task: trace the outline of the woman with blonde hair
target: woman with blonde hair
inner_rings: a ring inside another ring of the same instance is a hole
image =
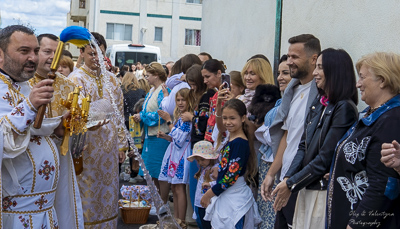
[[[139,88],[139,85],[135,75],[131,72],[126,72],[126,73],[122,80],[122,83],[121,87],[123,92],[124,104],[124,116],[125,124],[128,130],[129,130],[129,117],[134,115],[136,112],[134,108],[135,104],[142,98],[145,98],[146,93],[144,89]],[[131,172],[131,177],[130,181],[134,183],[135,177],[136,177],[136,181],[137,180],[142,178],[136,176],[138,172],[133,170]],[[133,160],[130,157],[130,164],[131,169],[133,168],[132,165]]]
[[[126,73],[122,80],[122,84],[121,87],[123,92],[124,102],[124,110],[125,124],[129,123],[129,116],[131,116],[135,114],[136,113],[133,108],[136,103],[140,98],[144,98],[146,94],[145,90],[140,88],[140,86],[137,80],[135,75],[131,72],[126,72]]]
[[[253,58],[255,59],[250,59],[244,66],[241,73],[243,77],[243,80],[244,84],[248,90],[255,90],[258,85],[263,84],[275,84],[271,66],[267,61],[261,58]]]
[[[399,174],[393,169],[387,167],[380,162],[381,156],[380,152],[383,143],[392,142],[393,139],[400,139],[400,130],[396,127],[400,126],[400,55],[391,53],[377,52],[363,57],[356,63],[356,68],[359,75],[359,79],[356,85],[360,90],[362,99],[368,106],[360,115],[359,119],[347,132],[338,143],[333,158],[333,164],[330,171],[327,204],[327,219],[326,228],[361,228],[360,222],[368,224],[364,226],[386,228],[400,228],[398,217],[400,213],[400,201],[398,189]]]
[[[142,89],[146,92],[146,95],[150,90],[150,84],[149,86],[148,81],[142,78],[138,80],[138,87]]]

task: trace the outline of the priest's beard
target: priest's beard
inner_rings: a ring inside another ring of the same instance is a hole
[[[14,60],[8,56],[6,52],[4,54],[4,59],[3,70],[14,80],[18,82],[21,82],[26,81],[33,77],[37,67],[37,63],[33,62],[34,61],[29,60],[24,63],[20,63],[20,62]],[[28,67],[33,68],[33,70],[29,71],[27,71],[23,68]]]

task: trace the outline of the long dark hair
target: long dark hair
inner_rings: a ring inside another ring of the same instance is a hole
[[[221,73],[225,73],[225,69],[223,65],[219,60],[215,59],[211,59],[206,61],[205,61],[202,67],[202,69],[205,69],[210,72],[216,74],[217,74],[219,69],[221,71]]]
[[[204,80],[201,73],[201,65],[195,64],[189,68],[186,73],[186,82],[192,82],[196,84],[196,89],[195,91],[191,89],[191,92],[196,101],[194,107],[196,107],[201,97],[207,90],[207,86],[204,82]]]
[[[178,74],[182,72],[181,68],[181,64],[182,60],[180,58],[179,60],[175,62],[171,69],[171,76]]]
[[[288,57],[286,54],[283,54],[280,59],[279,62],[279,64],[285,61],[287,61]]]
[[[200,59],[197,55],[193,54],[188,54],[181,58],[181,70],[185,75],[189,68],[195,64],[197,64],[201,65],[202,63]]]
[[[323,70],[325,77],[325,85],[323,90],[319,93],[328,97],[330,103],[336,104],[338,102],[342,100],[351,99],[356,105],[358,102],[358,95],[356,87],[356,80],[353,62],[350,56],[346,51],[342,49],[337,49],[329,48],[322,51],[318,56],[322,55],[322,64]]]
[[[257,164],[257,160],[254,147],[254,139],[250,133],[249,133],[247,124],[244,121],[242,126],[244,134],[245,134],[248,140],[250,150],[250,154],[246,165],[246,171],[244,175],[245,180],[250,184],[254,185],[257,183],[254,179],[257,173],[258,168]],[[227,108],[228,108],[232,109],[236,111],[240,117],[246,116],[247,112],[246,106],[245,105],[241,100],[237,99],[231,99],[226,102],[222,108],[222,111]],[[222,137],[222,132],[218,134],[221,135]],[[218,137],[220,140],[220,136]]]

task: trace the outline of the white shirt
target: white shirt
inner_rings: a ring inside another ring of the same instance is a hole
[[[283,180],[291,164],[293,159],[297,152],[298,148],[304,129],[305,113],[310,89],[312,81],[308,83],[303,85],[298,85],[294,90],[293,97],[291,103],[289,112],[287,117],[283,124],[282,129],[288,131],[287,138],[287,146],[284,152],[283,156],[281,172],[280,180]]]
[[[143,74],[143,70],[136,70],[135,73],[135,75],[138,80],[144,78]]]

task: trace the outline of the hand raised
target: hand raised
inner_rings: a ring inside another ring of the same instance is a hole
[[[183,112],[185,113],[181,114],[182,121],[184,122],[188,122],[192,120],[194,116],[192,112]]]
[[[53,96],[54,89],[52,85],[54,81],[55,80],[49,79],[45,79],[34,85],[29,95],[29,99],[32,105],[37,109],[42,105],[46,105],[46,104],[50,103]]]
[[[171,117],[168,112],[161,110],[159,110],[157,111],[159,116],[166,121],[170,121],[171,119]]]
[[[169,92],[168,92],[166,84],[162,84],[162,90],[164,97],[165,97],[169,96]]]

